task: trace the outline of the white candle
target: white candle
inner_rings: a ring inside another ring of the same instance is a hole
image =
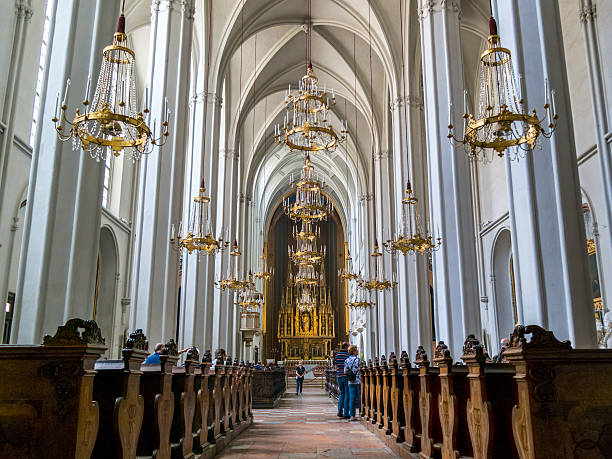
[[[146,110],[148,108],[149,94],[149,89],[147,84],[145,87],[145,95],[144,106]]]
[[[89,96],[91,81],[91,73],[88,77],[86,87],[84,101],[88,101],[89,100]]]
[[[449,104],[448,119],[448,125],[452,125],[452,103]]]
[[[556,90],[553,89],[552,92],[552,110],[553,116],[557,115],[556,106]]]
[[[70,78],[68,78],[66,84],[65,92],[63,101],[62,105],[65,106],[67,105],[67,100],[69,92],[69,89],[71,82]]]
[[[466,114],[467,112],[467,90],[464,90],[464,98],[463,113]]]
[[[545,96],[545,104],[546,106],[549,102],[549,95],[548,82],[548,78],[545,78],[545,84],[544,88]]]
[[[59,104],[60,92],[58,91],[56,95],[56,103],[54,112],[55,116],[55,118],[59,118],[59,114],[58,109]]]

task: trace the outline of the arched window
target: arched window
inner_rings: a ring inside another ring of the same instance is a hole
[[[598,232],[594,212],[586,196],[583,194],[582,201],[583,213],[587,243],[587,253],[591,287],[591,292],[593,300],[594,316],[596,323],[598,341],[601,346],[605,330],[604,317],[605,311],[603,306],[599,273],[598,254]]]

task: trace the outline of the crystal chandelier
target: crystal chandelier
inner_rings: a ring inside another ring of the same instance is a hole
[[[501,46],[495,19],[491,17],[489,22],[490,34],[488,41],[488,48],[480,55],[480,92],[479,111],[477,117],[467,112],[467,91],[464,91],[463,138],[457,138],[454,133],[454,127],[452,123],[452,105],[449,109],[448,139],[462,145],[470,158],[479,158],[486,162],[488,158],[485,150],[490,149],[502,157],[508,147],[518,146],[524,150],[533,150],[540,135],[549,138],[555,130],[558,118],[555,103],[555,91],[549,94],[548,82],[545,78],[544,101],[544,116],[540,119],[535,109],[529,114],[515,81],[510,51]]]
[[[309,288],[305,288],[301,289],[299,294],[296,300],[296,307],[301,311],[307,310],[311,310],[315,308],[315,301],[312,294],[312,290],[309,286]]]
[[[373,306],[375,304],[366,298],[366,289],[358,285],[355,294],[353,295],[348,303],[349,307],[356,310],[360,309],[363,310],[367,309]]]
[[[295,240],[295,245],[287,247],[290,260],[297,266],[302,265],[319,265],[326,255],[326,247],[317,244],[315,233],[312,229],[312,223],[309,221],[302,221],[302,227],[300,232],[297,232],[297,228],[294,227],[293,236]]]
[[[291,275],[290,279],[293,285],[300,286],[316,286],[322,283],[322,274],[317,270],[315,266],[308,264],[303,264],[298,267],[297,273]]]
[[[290,198],[286,198],[283,202],[283,211],[292,221],[326,221],[328,216],[332,211],[332,204],[322,191],[326,186],[325,182],[319,179],[318,175],[314,171],[314,167],[311,162],[308,154],[306,154],[300,177],[294,184],[293,177],[290,178],[290,186],[295,188],[295,201],[291,202]]]
[[[381,258],[383,254],[379,250],[379,246],[377,241],[375,241],[374,250],[371,254],[372,260],[372,268],[373,276],[369,279],[363,280],[360,284],[361,287],[371,292],[374,291],[380,291],[389,290],[397,286],[397,282],[395,272],[393,275],[393,279],[389,280],[385,278],[383,266],[379,262],[379,258]]]
[[[210,198],[205,195],[205,191],[204,182],[202,181],[198,194],[193,200],[193,204],[189,227],[185,236],[182,235],[182,225],[179,224],[178,232],[175,236],[175,227],[173,223],[172,228],[170,242],[173,247],[179,249],[184,249],[190,254],[195,251],[199,254],[203,254],[210,255],[222,250],[229,244],[224,244],[223,240],[220,236],[217,240],[213,235],[209,220],[208,209]]]
[[[298,83],[298,90],[296,95],[291,93],[291,84],[285,94],[286,111],[282,127],[277,124],[274,137],[279,144],[287,146],[292,151],[314,152],[322,151],[334,152],[339,143],[345,140],[348,126],[347,121],[343,122],[342,130],[338,134],[328,119],[336,100],[334,90],[328,91],[325,85],[322,91],[318,85],[318,78],[314,75],[311,58],[311,29],[310,0],[308,4],[307,50],[307,72]]]
[[[400,251],[404,256],[409,253],[414,254],[418,253],[423,254],[438,250],[442,242],[441,236],[435,239],[430,235],[427,228],[423,228],[418,213],[418,198],[415,197],[409,180],[402,203],[402,225],[396,236],[393,240],[387,240],[383,245],[385,251],[394,255]]]
[[[241,254],[237,241],[235,240],[229,255],[228,270],[226,275],[221,277],[215,284],[216,287],[223,291],[227,289],[238,291],[248,289],[253,283],[252,277],[250,274],[248,278],[244,279],[239,275],[239,262]]]
[[[253,280],[253,275],[249,271],[248,282],[245,289],[239,293],[237,305],[241,307],[241,312],[255,312],[259,310],[263,303],[263,296],[255,287]]]
[[[145,92],[145,98],[141,111],[137,107],[135,80],[135,52],[128,47],[125,29],[125,17],[122,9],[118,24],[117,31],[114,35],[112,44],[104,49],[100,71],[92,102],[90,99],[91,74],[88,78],[83,101],[83,109],[76,108],[72,123],[66,116],[70,79],[67,80],[63,101],[60,106],[60,93],[57,94],[55,111],[52,120],[60,140],[66,141],[71,139],[73,150],[83,149],[98,161],[106,159],[108,152],[112,151],[113,155],[119,156],[120,152],[127,148],[133,161],[140,159],[141,155],[150,153],[155,145],[162,146],[169,134],[168,127],[170,111],[167,107],[168,102],[166,97],[164,104],[163,120],[160,127],[160,135],[156,138],[156,120],[150,130],[146,118],[148,118],[148,88]]]
[[[267,261],[264,255],[261,255],[260,258],[261,262],[259,271],[254,274],[255,278],[265,281],[269,280],[274,274],[274,268],[267,265]]]
[[[338,275],[342,280],[349,281],[356,280],[360,278],[360,274],[353,272],[352,259],[349,252],[347,252],[348,255],[346,259],[346,263],[344,267],[338,270]]]

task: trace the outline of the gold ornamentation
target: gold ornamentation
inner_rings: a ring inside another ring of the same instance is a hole
[[[332,202],[323,194],[323,190],[326,186],[325,182],[318,177],[310,160],[309,155],[306,155],[299,179],[295,183],[291,177],[290,182],[290,186],[295,188],[295,199],[293,202],[288,198],[283,201],[283,211],[293,221],[302,221],[315,222],[326,221],[332,210]]]
[[[146,119],[149,115],[147,89],[142,110],[138,110],[137,106],[135,80],[135,53],[127,45],[127,36],[125,32],[125,18],[122,11],[119,21],[118,31],[114,34],[113,43],[104,49],[102,63],[92,102],[89,98],[91,75],[88,79],[83,104],[83,113],[77,107],[72,123],[66,116],[70,79],[67,80],[63,102],[59,102],[58,92],[53,120],[59,139],[65,141],[72,139],[73,150],[81,149],[87,152],[98,161],[105,160],[109,151],[117,157],[125,148],[129,149],[132,160],[136,161],[144,154],[150,153],[155,145],[159,146],[164,144],[169,134],[168,128],[170,112],[166,97],[160,128],[160,136],[156,137],[156,121],[153,122],[153,129],[150,129]],[[64,123],[68,124],[68,129],[64,128]]]
[[[501,158],[508,147],[517,146],[525,150],[533,150],[540,135],[549,138],[555,130],[558,118],[555,103],[555,91],[549,92],[548,83],[545,79],[544,100],[544,116],[540,119],[535,109],[531,113],[527,113],[525,103],[520,94],[520,86],[515,83],[510,50],[501,46],[495,20],[491,16],[490,23],[490,35],[488,39],[488,48],[480,55],[480,105],[477,117],[467,112],[467,90],[464,94],[463,138],[455,138],[452,120],[452,104],[449,108],[448,139],[464,146],[467,156],[488,161],[486,150],[494,150]],[[547,127],[542,124],[547,123]]]

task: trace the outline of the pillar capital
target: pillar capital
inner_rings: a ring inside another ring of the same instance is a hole
[[[421,0],[420,5],[418,9],[418,16],[421,21],[425,19],[432,14],[447,11],[461,15],[461,9],[459,0]]]
[[[414,108],[422,111],[424,109],[423,98],[411,95],[406,96],[399,96],[395,98],[392,102],[390,106],[390,110],[393,111],[401,109],[406,103],[410,108]]]
[[[24,20],[29,22],[33,15],[33,8],[24,0],[18,0],[15,4],[17,18],[24,18]]]
[[[596,4],[591,4],[589,5],[584,5],[580,7],[578,12],[580,21],[581,23],[594,22],[597,16]]]

